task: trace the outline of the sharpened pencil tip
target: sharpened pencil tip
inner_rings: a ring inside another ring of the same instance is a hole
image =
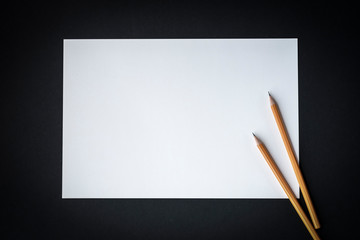
[[[268,92],[270,102],[270,106],[271,105],[275,104],[275,102],[269,91]]]
[[[256,143],[256,145],[260,145],[261,143],[259,139],[258,139],[254,133],[252,133],[255,141]]]

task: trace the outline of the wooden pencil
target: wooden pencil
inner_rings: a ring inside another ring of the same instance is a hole
[[[305,226],[311,235],[313,239],[320,239],[320,238],[317,233],[313,226],[298,202],[294,194],[274,161],[264,145],[257,137],[253,134],[254,137],[258,148],[268,164],[278,181],[285,192],[287,196],[290,201],[303,222]]]
[[[282,118],[278,107],[275,101],[269,92],[270,105],[274,116],[284,144],[288,155],[290,159],[291,164],[294,171],[301,190],[303,196],[311,218],[315,228],[316,229],[320,228],[320,224],[318,219],[313,205],[307,188],[302,174],[297,160],[290,141],[287,133],[285,125]]]

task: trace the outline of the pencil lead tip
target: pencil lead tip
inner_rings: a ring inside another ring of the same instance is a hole
[[[256,143],[256,145],[260,145],[261,143],[261,142],[256,136],[254,133],[252,133],[255,141]]]
[[[275,103],[275,102],[269,91],[268,92],[268,93],[270,101],[270,105],[274,105]]]

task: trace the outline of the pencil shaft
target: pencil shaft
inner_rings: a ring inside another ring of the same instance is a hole
[[[307,229],[313,238],[314,239],[320,239],[316,231],[307,217],[305,213],[298,202],[293,192],[280,171],[263,144],[258,144],[258,148],[262,154],[272,171],[292,204]]]
[[[277,106],[274,102],[271,106],[272,111],[283,141],[292,166],[294,171],[301,190],[307,207],[311,218],[315,228],[316,229],[320,228],[320,224],[318,219],[312,202],[307,188],[303,177],[297,160],[296,158],[290,141],[283,121],[279,110]]]

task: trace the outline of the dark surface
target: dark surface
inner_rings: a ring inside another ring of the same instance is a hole
[[[1,127],[5,145],[0,167],[1,171],[2,212],[1,239],[312,239],[288,200],[158,200],[154,199],[138,200],[65,200],[61,200],[62,130],[62,47],[64,38],[269,38],[297,37],[299,46],[300,142],[301,166],[322,227],[318,232],[323,239],[348,239],[359,235],[356,221],[359,216],[359,152],[357,141],[359,136],[358,65],[359,44],[355,34],[358,29],[355,6],[322,5],[318,4],[300,5],[274,4],[260,5],[257,1],[254,5],[234,4],[224,1],[205,3],[163,1],[154,3],[127,2],[107,4],[62,4],[36,5],[30,1],[26,4],[15,2],[10,6],[2,6],[2,56],[5,66],[2,82],[2,99],[5,122]]]

